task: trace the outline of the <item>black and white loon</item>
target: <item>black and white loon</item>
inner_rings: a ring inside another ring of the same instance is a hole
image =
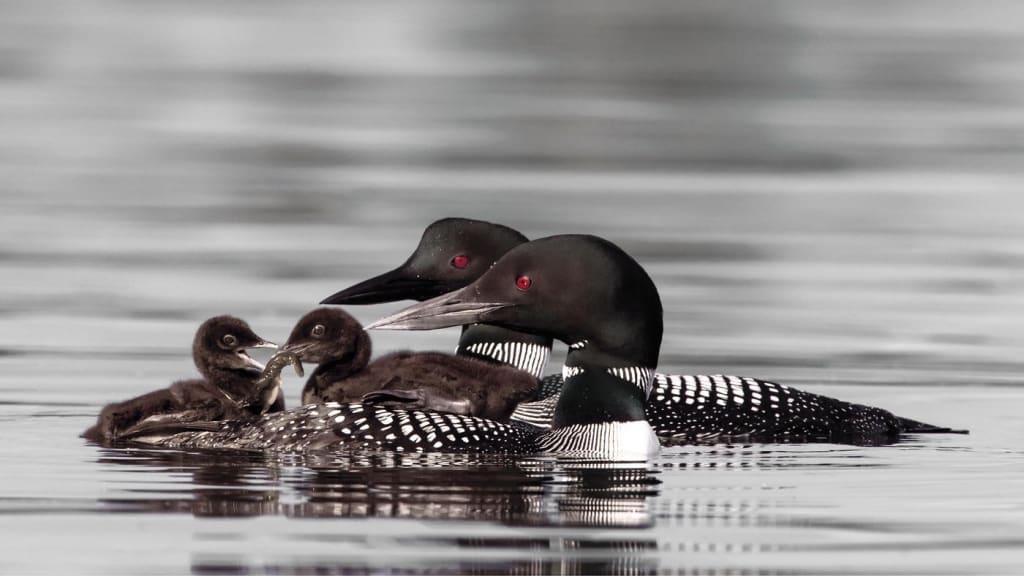
[[[265,416],[255,422],[231,421],[220,423],[216,430],[179,433],[144,440],[162,446],[297,451],[351,449],[378,449],[398,451],[549,453],[569,456],[621,460],[645,459],[659,451],[659,442],[644,413],[658,359],[662,333],[662,308],[656,287],[640,265],[614,244],[596,237],[572,235],[540,239],[513,248],[476,281],[462,289],[418,304],[369,326],[399,329],[425,329],[479,323],[486,323],[539,334],[572,344],[566,360],[566,377],[548,431],[476,417],[360,404],[317,404]],[[602,282],[580,283],[579,278],[602,278]]]
[[[261,377],[265,367],[246,354],[246,349],[277,346],[256,335],[245,321],[228,315],[207,319],[198,329],[193,341],[193,360],[203,378],[179,381],[166,388],[150,392],[128,400],[107,405],[101,411],[95,424],[83,433],[82,437],[96,441],[108,441],[129,438],[157,429],[166,430],[180,423],[212,420],[239,419],[285,409],[278,377],[282,366],[275,366],[276,373],[269,378]]]
[[[672,375],[655,373],[645,416],[658,435],[685,441],[868,441],[867,435],[891,439],[908,432],[932,433],[953,431],[894,416],[885,410],[842,401],[755,378],[720,375]],[[478,278],[507,251],[528,241],[522,234],[506,226],[472,219],[446,218],[429,224],[413,254],[398,268],[345,289],[323,300],[323,304],[368,304],[406,299],[423,300],[466,286]],[[487,324],[464,325],[456,354],[508,363],[541,378],[553,343],[550,337]],[[543,378],[538,396],[543,400],[521,404],[512,417],[516,420],[540,427],[549,426],[564,376],[554,375]],[[573,342],[570,346],[583,347],[586,342]]]

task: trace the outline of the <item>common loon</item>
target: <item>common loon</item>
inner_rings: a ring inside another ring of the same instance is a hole
[[[244,320],[226,315],[210,318],[201,324],[195,335],[192,348],[194,363],[203,378],[179,381],[166,388],[153,391],[125,401],[110,404],[102,409],[95,424],[83,433],[82,437],[96,441],[124,439],[157,430],[169,430],[176,423],[243,418],[285,409],[279,378],[262,378],[263,366],[248,355],[245,349],[277,346],[256,335]],[[278,376],[282,367],[275,367]]]
[[[483,322],[542,334],[571,344],[567,357],[565,383],[556,405],[549,431],[470,416],[356,404],[317,404],[265,416],[255,422],[231,421],[220,423],[218,431],[193,431],[146,440],[162,446],[299,451],[343,449],[379,449],[401,451],[548,453],[577,457],[623,460],[645,459],[659,451],[659,441],[645,418],[644,407],[650,391],[662,336],[662,307],[656,287],[640,265],[614,244],[593,236],[568,235],[539,239],[513,248],[476,281],[461,290],[429,300],[379,321],[369,327],[425,329]],[[602,282],[580,283],[578,278],[602,278]]]
[[[646,418],[659,436],[685,441],[864,441],[863,435],[895,436],[901,433],[938,433],[955,431],[895,416],[882,409],[849,403],[756,378],[721,375],[673,375],[654,373],[651,394],[646,406]],[[507,251],[527,241],[526,237],[507,226],[463,218],[444,218],[429,225],[412,255],[398,268],[345,289],[323,300],[322,304],[364,304],[408,299],[421,300],[466,286],[480,276]],[[484,357],[516,366],[541,378],[550,352],[551,339],[499,326],[472,324],[464,326],[456,354]],[[538,401],[521,404],[511,418],[539,427],[549,426],[563,381],[561,374],[543,378]]]
[[[318,367],[310,376],[302,392],[303,404],[330,402],[362,402],[379,405],[412,409],[428,409],[507,421],[519,403],[536,398],[538,382],[535,377],[513,367],[472,358],[432,352],[394,352],[370,362],[371,342],[360,322],[339,308],[320,308],[307,313],[298,321],[280,352],[293,352],[300,360],[317,363]]]

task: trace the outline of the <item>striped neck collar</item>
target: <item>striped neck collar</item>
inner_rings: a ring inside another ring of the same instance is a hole
[[[653,380],[656,369],[637,366],[629,366],[627,367],[620,367],[604,368],[603,370],[609,374],[634,385],[640,390],[645,398],[649,396],[653,386]],[[568,380],[584,373],[586,369],[580,366],[573,366],[563,365],[562,370],[562,375],[564,380]]]
[[[538,379],[542,378],[551,351],[549,347],[537,344],[514,342],[479,342],[465,346],[460,345],[456,350],[456,355],[477,357],[513,366],[529,373]]]
[[[570,426],[646,420],[645,406],[653,384],[653,369],[643,366],[630,365],[622,359],[602,352],[591,344],[585,344],[581,346],[571,346],[563,371],[564,385],[552,418],[552,430]]]
[[[539,379],[543,377],[550,354],[552,342],[550,338],[523,333],[495,326],[477,324],[464,327],[456,352],[457,355],[477,358],[492,362],[507,364],[529,373]]]

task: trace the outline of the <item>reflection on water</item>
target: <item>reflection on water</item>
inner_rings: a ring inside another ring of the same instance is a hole
[[[139,466],[148,471],[189,477],[173,490],[154,492],[149,488],[125,490],[125,497],[101,501],[112,510],[138,512],[183,512],[212,517],[279,515],[290,517],[391,518],[491,521],[515,525],[604,527],[646,527],[652,523],[645,499],[657,495],[658,481],[651,470],[633,465],[569,461],[554,459],[519,459],[498,456],[429,454],[415,455],[385,453],[318,456],[290,456],[229,452],[192,452],[103,449],[98,465]]]
[[[226,452],[191,453],[187,452],[104,449],[97,463],[138,467],[148,472],[178,478],[173,487],[155,490],[145,482],[137,488],[126,487],[117,499],[100,500],[104,510],[128,513],[188,513],[202,517],[238,517],[277,515],[293,518],[382,518],[456,522],[481,521],[513,526],[619,529],[648,528],[654,523],[649,500],[658,495],[657,471],[641,467],[544,459],[519,459],[491,456],[375,454],[311,457],[287,457]],[[657,541],[639,534],[611,539],[594,535],[571,537],[553,532],[543,535],[449,535],[390,536],[387,531],[377,534],[344,534],[298,531],[289,535],[291,539],[334,546],[465,551],[485,555],[510,551],[538,556],[532,560],[463,562],[442,561],[425,566],[419,561],[376,559],[372,565],[411,574],[443,573],[548,573],[556,565],[559,573],[578,574],[655,573]],[[273,565],[254,566],[250,560],[213,555],[194,559],[191,570],[196,573],[248,572],[252,570],[293,573],[348,573],[370,569],[360,561],[306,558],[295,566]]]

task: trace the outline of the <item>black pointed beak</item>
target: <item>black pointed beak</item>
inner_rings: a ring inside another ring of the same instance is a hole
[[[321,301],[321,304],[335,305],[348,304],[374,304],[408,299],[423,300],[446,293],[461,286],[441,281],[425,278],[411,272],[404,265],[388,272],[358,283],[336,293]]]
[[[484,322],[488,321],[488,314],[514,306],[514,304],[506,302],[477,302],[471,286],[408,307],[396,313],[371,323],[365,329],[428,330]]]

